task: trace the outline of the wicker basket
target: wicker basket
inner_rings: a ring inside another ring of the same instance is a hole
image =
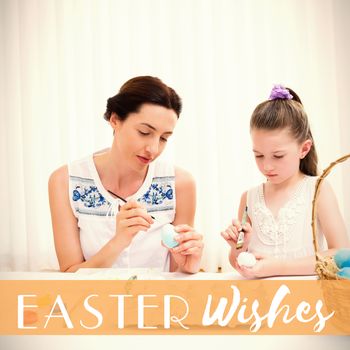
[[[312,225],[313,241],[316,259],[316,263],[315,270],[320,279],[325,280],[335,280],[342,279],[336,275],[339,270],[334,261],[333,257],[322,257],[319,252],[319,247],[317,239],[316,229],[317,225],[317,217],[316,204],[320,190],[322,182],[328,175],[336,165],[345,161],[350,158],[350,153],[333,162],[324,170],[322,174],[318,179],[315,186],[315,191],[312,203]]]
[[[319,253],[319,249],[316,232],[317,222],[316,204],[322,182],[336,165],[345,161],[350,158],[350,154],[348,154],[331,163],[323,172],[316,182],[314,196],[312,204],[312,225],[313,241],[316,259],[316,263],[315,270],[320,280],[323,295],[326,306],[329,312],[335,311],[335,315],[330,321],[340,334],[349,334],[350,330],[349,320],[350,310],[350,281],[346,279],[346,281],[336,274],[339,270],[332,256],[328,256],[324,257]]]

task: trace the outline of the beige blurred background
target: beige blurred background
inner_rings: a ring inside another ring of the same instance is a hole
[[[219,233],[236,214],[241,193],[263,180],[255,165],[251,150],[249,131],[249,118],[255,106],[267,98],[273,83],[281,83],[291,87],[300,95],[310,119],[322,169],[338,157],[350,152],[349,90],[350,72],[349,24],[350,2],[346,0],[135,0],[125,1],[87,0],[0,0],[0,146],[1,171],[0,232],[0,270],[36,270],[57,268],[52,235],[47,194],[47,179],[53,170],[63,164],[109,146],[113,140],[111,131],[103,116],[107,98],[115,94],[124,81],[136,75],[155,75],[176,89],[183,99],[184,109],[164,156],[192,172],[197,181],[198,201],[196,228],[205,235],[206,248],[202,267],[207,271],[228,270],[227,248]],[[349,228],[350,224],[350,166],[345,165],[335,171],[330,178]]]

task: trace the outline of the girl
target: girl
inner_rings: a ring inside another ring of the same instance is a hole
[[[307,116],[299,98],[292,90],[278,85],[273,88],[269,99],[256,107],[250,120],[250,129],[256,163],[260,171],[266,178],[266,182],[244,193],[241,198],[238,215],[240,219],[246,207],[248,216],[247,223],[241,227],[240,221],[236,220],[221,234],[231,247],[229,259],[232,266],[247,278],[263,277],[277,275],[301,275],[314,274],[315,259],[312,240],[311,221],[312,202],[317,174],[317,155]],[[349,246],[349,241],[344,223],[339,210],[336,198],[328,182],[322,185],[317,207],[320,249],[325,251],[324,237],[329,248],[322,254],[331,255],[337,248]],[[254,267],[239,266],[236,259],[239,253],[248,249],[258,259]],[[238,234],[243,228],[244,234],[244,243],[241,249],[236,249]]]
[[[179,271],[193,273],[198,271],[203,248],[202,237],[192,228],[195,212],[195,182],[189,173],[157,159],[164,149],[168,139],[172,134],[182,107],[180,98],[173,89],[167,86],[157,78],[146,76],[132,78],[124,84],[117,95],[109,99],[104,117],[113,129],[113,142],[111,148],[59,168],[51,176],[49,182],[49,198],[56,251],[61,271],[75,271],[80,268],[95,267],[155,267],[167,271]],[[179,246],[170,250],[161,245],[160,231],[167,222],[176,225],[176,231],[182,233],[178,237]]]

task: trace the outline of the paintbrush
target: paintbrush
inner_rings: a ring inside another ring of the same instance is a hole
[[[119,199],[125,203],[127,203],[127,200],[121,197],[109,190],[107,190],[107,191]],[[155,216],[154,218],[151,214],[151,218],[155,220]]]
[[[244,211],[241,223],[242,227],[242,228],[239,232],[239,234],[236,245],[236,249],[241,249],[243,247],[244,241],[244,232],[243,227],[246,223],[247,219],[247,215],[248,207],[246,206]]]

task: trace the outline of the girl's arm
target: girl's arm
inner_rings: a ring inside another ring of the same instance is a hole
[[[178,236],[180,245],[178,247],[170,249],[171,254],[170,267],[170,271],[180,271],[188,273],[195,273],[199,271],[203,247],[202,235],[196,232],[193,228],[196,206],[196,193],[195,182],[192,176],[186,171],[176,167],[175,172],[176,209],[175,219],[172,223],[176,228],[177,232],[182,233]]]
[[[319,253],[323,256],[329,256],[334,255],[337,249],[341,248],[350,247],[349,238],[347,234],[345,224],[339,209],[338,203],[330,184],[325,180],[321,187],[317,203],[317,217],[320,223],[320,227],[327,241],[328,249]],[[315,256],[308,256],[306,257],[284,261],[268,257],[266,258],[262,257],[253,268],[241,268],[240,271],[244,276],[249,278],[260,277],[264,277],[278,275],[310,275],[315,274],[315,265],[316,261]]]
[[[119,227],[121,234],[115,236],[108,242],[93,256],[89,260],[85,261],[80,242],[77,220],[72,211],[69,200],[68,169],[66,165],[57,170],[50,176],[49,183],[49,195],[50,207],[55,246],[57,256],[61,271],[66,272],[74,272],[80,268],[97,267],[110,267],[122,251],[129,245],[136,230],[138,231],[148,229],[150,225],[148,216],[143,213],[141,208],[138,208],[138,203],[133,203],[123,206],[125,210],[118,213],[117,217],[116,231]],[[129,223],[136,218],[131,219],[127,217],[132,210],[143,217],[137,219],[139,222],[127,227],[126,223]]]
[[[340,211],[337,199],[330,184],[326,180],[322,183],[317,203],[317,218],[320,224],[320,229],[323,233],[327,241],[328,249],[324,251],[318,252],[323,256],[332,256],[340,248],[350,247],[349,238],[346,231],[346,227]],[[286,262],[282,264],[281,268],[284,275],[313,274],[315,273],[315,265],[316,261],[315,256],[308,257],[297,259],[290,263]]]
[[[327,181],[324,181],[320,190],[319,197],[317,203],[317,216],[320,223],[320,227],[326,239],[328,247],[328,251],[326,251],[327,255],[333,254],[336,249],[342,248],[350,246],[349,238],[344,221],[339,208],[337,199],[330,185]]]

